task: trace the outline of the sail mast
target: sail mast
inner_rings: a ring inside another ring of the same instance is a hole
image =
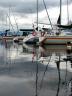
[[[10,29],[10,4],[9,6],[9,31]]]
[[[68,4],[68,0],[67,1],[67,16],[68,22],[67,22],[69,25],[69,11]]]
[[[62,13],[61,15],[62,9],[62,0],[60,0],[60,25],[61,25]]]
[[[37,1],[37,32],[38,30],[38,0]]]

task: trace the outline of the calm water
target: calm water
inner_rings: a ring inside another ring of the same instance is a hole
[[[71,93],[72,95],[72,64],[71,66],[72,59],[71,57],[72,53],[67,53],[66,48],[68,48],[64,45],[57,45],[39,46],[30,45],[20,44],[16,44],[12,42],[2,41],[0,41],[0,96],[72,96]]]

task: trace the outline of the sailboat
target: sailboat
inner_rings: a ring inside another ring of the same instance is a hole
[[[33,30],[32,34],[30,34],[23,39],[23,43],[32,44],[38,44],[39,42],[39,38],[38,25],[38,0],[36,0],[37,2],[37,28],[34,28],[34,23],[33,26]]]
[[[72,28],[72,24],[70,25],[61,25],[61,4],[62,0],[60,0],[60,14],[57,22],[57,26],[59,29],[55,31],[58,31],[53,34],[55,35],[51,35],[45,34],[47,35],[41,36],[39,38],[39,43],[42,44],[63,44],[72,43],[72,35],[69,35],[65,34],[65,31],[63,34],[62,29],[71,29]],[[53,29],[52,31],[54,31]]]

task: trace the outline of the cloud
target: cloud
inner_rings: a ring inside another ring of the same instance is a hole
[[[10,8],[10,14],[12,18],[10,19],[13,21],[14,21],[12,15],[13,17],[13,13],[15,17],[19,19],[17,20],[19,24],[20,23],[21,25],[22,20],[25,25],[25,23],[28,24],[28,19],[31,23],[31,25],[33,21],[36,21],[37,5],[36,2],[37,4],[36,0],[0,0],[0,22],[1,24],[4,20],[5,23],[7,14],[9,14],[9,6]],[[61,0],[44,0],[46,4],[47,9],[50,10],[52,11],[50,12],[48,13],[50,13],[50,17],[54,17],[51,15],[55,12],[51,12],[53,11],[50,9],[54,8],[58,8],[59,11],[60,1]],[[45,8],[43,2],[43,0],[37,0],[39,1],[38,6],[39,4],[39,13],[43,12],[44,11],[45,12]],[[67,1],[66,0],[62,0],[62,5],[66,5],[67,3]],[[44,12],[41,16],[40,14],[41,17],[45,14],[45,16],[48,14],[45,13]],[[72,0],[68,0],[70,5],[71,2],[72,4]]]
[[[27,13],[25,14],[30,13],[36,13],[36,9],[37,5],[36,4],[36,0],[4,0],[0,1],[0,6],[4,8],[4,9],[7,8],[8,9],[10,5],[11,7],[13,12],[20,13]],[[60,0],[44,0],[46,4],[47,8],[58,6],[59,6]],[[39,0],[39,11],[41,11],[45,9],[44,7],[43,0]],[[62,4],[66,4],[67,3],[66,0],[63,0],[62,3]],[[71,1],[72,0],[69,0],[69,4]]]

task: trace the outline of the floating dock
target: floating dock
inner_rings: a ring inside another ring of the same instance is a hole
[[[23,40],[25,36],[3,36],[4,37],[0,36],[0,40],[12,40],[16,37],[20,40]]]

